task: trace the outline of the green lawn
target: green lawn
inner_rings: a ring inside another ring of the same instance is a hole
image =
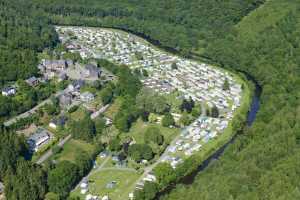
[[[137,143],[144,143],[144,134],[148,127],[158,127],[162,134],[163,134],[166,141],[169,142],[179,134],[180,130],[176,128],[168,128],[164,127],[159,124],[153,123],[146,123],[139,119],[138,121],[134,123],[130,130],[130,131],[126,136],[128,135],[133,137]]]
[[[76,111],[70,114],[71,119],[76,120],[74,121],[78,121],[84,118],[87,111],[86,110],[84,107],[80,106]]]
[[[123,170],[115,169],[106,169],[108,170],[103,169],[103,170],[98,172],[90,177],[89,179],[90,183],[89,184],[89,194],[98,195],[102,197],[102,196],[107,195],[109,196],[111,200],[124,200],[128,199],[128,195],[133,191],[135,187],[135,183],[140,176],[137,172]],[[71,196],[78,196],[82,199],[84,199],[86,195],[81,195],[80,193],[80,189],[78,189],[71,193]],[[116,181],[117,183],[114,188],[110,189],[105,187],[107,184],[111,182],[112,181]]]
[[[66,143],[63,148],[62,152],[56,155],[55,154],[55,159],[59,160],[60,161],[64,160],[73,161],[75,160],[76,154],[78,150],[83,150],[87,152],[92,154],[94,150],[94,146],[84,141],[72,139]]]
[[[176,91],[174,92],[170,93],[172,94],[164,95],[166,98],[169,105],[171,105],[171,112],[180,113],[180,109],[179,109],[182,102],[182,100],[177,98],[180,94],[181,93]]]
[[[118,111],[122,103],[122,99],[121,98],[117,98],[104,114],[107,117],[111,119],[113,119],[116,114]]]

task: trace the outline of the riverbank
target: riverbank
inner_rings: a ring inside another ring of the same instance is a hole
[[[188,185],[193,183],[196,176],[200,172],[207,168],[211,162],[219,158],[224,152],[229,145],[233,143],[243,128],[247,126],[251,126],[255,119],[257,113],[259,109],[259,100],[261,92],[261,87],[253,77],[249,74],[243,71],[236,71],[229,68],[223,68],[213,61],[212,61],[207,58],[199,57],[195,57],[191,56],[189,59],[199,62],[203,62],[208,63],[219,69],[223,71],[228,71],[245,86],[247,94],[243,96],[243,104],[235,114],[235,116],[228,127],[223,134],[210,144],[204,147],[199,154],[193,156],[188,160],[184,162],[188,163],[192,163],[190,170],[184,172],[186,173],[180,177],[178,177],[176,181],[172,183],[167,187],[160,190],[157,194],[155,200],[169,193],[177,184],[181,184]],[[148,42],[150,42],[154,47],[172,54],[181,56],[177,50],[164,47],[160,46],[159,41],[156,41],[144,36],[143,34],[138,34],[132,31],[121,29],[120,31],[128,32],[137,36],[141,37]]]
[[[203,58],[200,59],[191,57],[189,59],[194,61],[208,63],[222,71],[227,71],[242,85],[244,89],[243,93],[242,104],[240,108],[235,112],[234,119],[230,123],[227,129],[219,137],[205,145],[200,152],[192,156],[186,160],[182,166],[175,170],[180,172],[178,173],[185,172],[176,177],[176,181],[172,182],[168,187],[161,188],[156,197],[156,199],[171,191],[177,183],[184,184],[192,184],[196,176],[199,172],[203,170],[214,160],[219,158],[223,153],[228,146],[235,141],[235,139],[244,127],[251,126],[256,116],[256,112],[258,111],[259,107],[259,103],[260,87],[256,81],[250,75],[243,72],[238,72],[227,68],[225,69],[217,65],[217,63],[211,62],[204,62]],[[154,42],[148,38],[142,38],[153,45],[157,49],[165,51],[167,50],[167,53],[178,56],[179,52],[175,50],[171,50],[164,47],[159,46],[159,42],[155,41]],[[123,29],[118,31],[124,31]],[[142,35],[136,35],[140,37]],[[134,33],[130,31],[130,33]]]
[[[246,78],[235,72],[225,70],[213,65],[207,65],[201,62],[184,58],[162,50],[143,39],[129,34],[120,30],[111,30],[99,31],[99,29],[93,28],[56,27],[61,34],[61,38],[65,40],[69,37],[64,32],[71,31],[81,39],[72,41],[76,45],[82,46],[86,51],[77,50],[87,57],[89,55],[111,60],[111,62],[120,62],[129,66],[134,69],[142,69],[146,70],[158,80],[165,80],[167,83],[168,77],[171,82],[169,87],[173,86],[181,91],[182,95],[193,97],[195,101],[204,102],[211,106],[218,105],[220,109],[224,109],[223,115],[212,115],[210,119],[205,118],[195,122],[194,126],[198,129],[204,132],[189,132],[187,137],[182,138],[181,142],[185,142],[188,150],[193,145],[197,144],[200,148],[194,153],[185,150],[185,156],[180,152],[176,152],[169,156],[171,159],[179,156],[180,161],[173,166],[174,177],[163,184],[158,180],[159,191],[163,191],[171,185],[176,183],[194,171],[208,158],[220,149],[232,139],[243,127],[247,120],[247,114],[250,107],[252,94],[252,87]],[[105,45],[107,42],[103,40],[104,34],[106,39],[115,41],[117,38],[122,47],[113,49],[116,52],[110,52],[111,48]],[[177,71],[169,74],[168,67],[174,63],[182,68]],[[230,79],[231,90],[222,89],[222,84]],[[138,50],[140,50],[139,55],[144,56],[152,61],[142,59],[141,63],[138,58],[130,57],[136,55]],[[86,41],[82,34],[86,34],[90,38]],[[109,53],[98,47],[100,45],[107,49]],[[128,40],[133,41],[134,46],[128,43]],[[207,125],[200,125],[208,119]],[[193,134],[199,136],[199,139],[193,138]],[[168,155],[160,161],[167,161]],[[151,170],[155,171],[156,165]],[[201,82],[199,76],[203,76]],[[123,55],[126,51],[128,55]],[[160,69],[155,69],[158,65]],[[225,121],[225,126],[221,125]],[[216,131],[214,132],[211,136],[211,131]],[[151,74],[155,71],[157,74]],[[158,93],[161,90],[157,89]],[[117,33],[124,32],[121,34]],[[201,137],[203,138],[200,142]]]
[[[228,146],[233,143],[238,136],[241,131],[237,131],[235,135],[228,140],[225,144],[221,145],[219,149],[212,153],[205,159],[204,159],[198,167],[193,171],[182,177],[164,189],[157,193],[155,199],[159,199],[170,193],[174,188],[175,190],[176,185],[181,184],[187,186],[193,184],[195,179],[197,175],[208,167],[214,161],[220,158],[221,157]],[[254,89],[251,96],[252,96],[250,109],[247,115],[247,118],[245,122],[244,120],[244,127],[252,125],[255,119],[257,113],[259,109],[259,101],[261,93],[261,88],[255,80],[250,75],[246,74],[245,75],[245,76],[250,82],[252,86],[251,88]],[[223,141],[226,141],[225,137]],[[208,155],[211,152],[207,152]]]

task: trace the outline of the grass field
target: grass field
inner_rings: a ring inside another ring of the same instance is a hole
[[[121,98],[117,98],[104,114],[107,117],[111,119],[113,119],[116,114],[118,111],[122,103],[122,99]]]
[[[71,119],[76,120],[74,121],[78,121],[84,118],[87,111],[86,110],[84,107],[80,106],[76,111],[70,114]]]
[[[175,91],[175,92],[170,93],[172,94],[164,95],[166,98],[169,105],[171,105],[171,112],[180,113],[180,109],[179,109],[182,102],[182,100],[177,98],[180,94],[180,93]]]
[[[95,195],[101,196],[107,195],[109,196],[111,200],[124,200],[128,199],[128,195],[133,191],[135,187],[135,183],[140,176],[137,172],[131,171],[124,169],[112,169],[108,168],[110,169],[104,169],[92,175],[89,179],[89,191],[88,193]],[[78,196],[82,199],[84,199],[86,195],[81,195],[80,193],[80,189],[76,189],[71,195],[72,196]],[[110,189],[105,186],[112,181],[116,181],[116,186]]]
[[[151,123],[146,123],[139,119],[136,123],[134,123],[130,130],[129,135],[133,137],[137,143],[144,143],[144,134],[148,127],[157,127],[161,132],[164,135],[165,141],[169,142],[179,134],[180,130],[176,128],[169,128],[163,127],[159,124]],[[127,137],[127,134],[126,135]]]
[[[66,143],[63,148],[62,152],[54,156],[55,158],[56,159],[60,161],[65,160],[72,161],[72,162],[74,161],[76,156],[76,152],[79,150],[83,150],[89,153],[92,153],[94,150],[94,146],[90,144],[80,140],[71,139],[71,140]]]

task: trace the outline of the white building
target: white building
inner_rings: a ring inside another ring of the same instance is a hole
[[[35,133],[28,138],[27,142],[29,145],[30,150],[34,151],[32,152],[36,152],[40,149],[39,148],[46,144],[50,141],[50,135],[47,130],[40,128],[35,132]]]
[[[5,96],[12,96],[16,94],[16,88],[12,87],[6,87],[8,88],[4,88],[2,91],[2,95]]]
[[[80,93],[80,97],[81,101],[86,102],[92,102],[90,101],[94,100],[94,98],[95,98],[93,94],[89,92],[85,92],[81,94]]]

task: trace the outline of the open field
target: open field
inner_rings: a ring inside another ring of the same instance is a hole
[[[103,114],[107,117],[111,119],[113,119],[116,114],[118,111],[122,103],[122,99],[121,98],[117,98],[113,103],[107,110],[107,111]]]
[[[86,113],[87,113],[86,109],[85,108],[80,106],[76,111],[70,114],[71,119],[76,120],[74,121],[78,121],[84,118]]]
[[[162,126],[162,125],[154,123],[146,123],[141,120],[139,120],[135,123],[134,123],[128,135],[132,136],[138,144],[139,143],[144,143],[144,137],[146,130],[150,127],[154,127],[158,128],[164,137],[166,142],[168,142],[168,143],[173,139],[179,134],[180,130],[176,128],[167,128]]]
[[[89,179],[89,191],[88,193],[101,196],[108,195],[111,199],[116,200],[121,200],[128,199],[128,195],[134,190],[135,186],[135,181],[141,176],[137,173],[129,170],[123,169],[116,169],[118,168],[113,169],[109,168],[108,169],[102,168],[104,169],[92,175]],[[78,196],[82,199],[84,199],[84,195],[81,195],[79,189],[77,189],[70,195],[73,196]],[[116,181],[116,185],[112,188],[111,189],[106,187],[108,183],[113,182],[111,181]]]
[[[75,160],[76,152],[80,150],[87,151],[85,152],[92,153],[94,149],[94,146],[90,144],[80,140],[71,139],[69,142],[67,142],[63,148],[62,152],[56,155],[54,155],[54,158],[60,161],[65,160],[71,161],[73,162]]]

